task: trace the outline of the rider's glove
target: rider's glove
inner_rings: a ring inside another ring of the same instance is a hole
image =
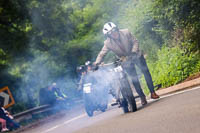
[[[94,71],[98,70],[99,66],[99,64],[97,64],[93,63],[92,68],[93,72]]]
[[[129,60],[133,60],[137,59],[141,57],[142,53],[141,51],[137,52],[132,52],[128,57]]]

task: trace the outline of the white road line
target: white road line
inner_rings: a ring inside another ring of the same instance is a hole
[[[41,133],[46,133],[51,131],[59,127],[59,125],[55,126]]]
[[[165,95],[160,97],[160,99],[172,96],[180,94],[187,92],[192,91],[199,89],[200,89],[200,86],[199,86],[189,89],[181,91],[175,92],[174,93]],[[150,101],[160,100],[158,99],[150,99],[147,101],[152,102]]]
[[[41,133],[47,133],[51,131],[64,125],[76,120],[84,117],[88,115],[85,114],[81,114],[83,115],[78,116],[66,121],[62,124],[57,125],[47,130],[46,130],[43,132]]]
[[[70,120],[63,122],[65,123],[61,125],[67,124],[71,122],[81,118],[87,116],[86,114],[83,114]]]
[[[174,94],[170,94],[160,97],[162,98],[169,97],[175,95],[180,94],[191,91],[195,90],[200,89],[200,86],[199,86],[189,89],[177,92],[173,93]]]

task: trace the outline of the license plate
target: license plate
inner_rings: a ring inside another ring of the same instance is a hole
[[[124,69],[120,66],[117,67],[113,69],[115,70],[113,71],[118,72],[122,72],[123,70]]]
[[[91,83],[87,83],[86,85],[85,83],[83,89],[84,93],[91,93],[91,86],[92,84]]]

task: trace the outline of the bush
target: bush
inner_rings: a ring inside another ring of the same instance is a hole
[[[152,75],[153,80],[155,85],[158,84],[162,84],[162,87],[167,87],[178,83],[181,81],[182,81],[195,72],[198,72],[200,67],[200,63],[198,54],[193,53],[191,54],[185,54],[184,51],[177,47],[171,48],[169,48],[165,46],[163,46],[161,50],[158,51],[158,60],[154,63],[149,64],[149,65]]]

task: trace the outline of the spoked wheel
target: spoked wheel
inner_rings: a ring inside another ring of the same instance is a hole
[[[135,99],[132,93],[128,93],[127,97],[128,101],[129,109],[130,112],[134,112],[137,111],[137,107]],[[132,92],[132,91],[131,90],[131,92]]]
[[[126,103],[124,103],[125,107],[122,108],[126,108],[122,110],[125,110],[124,113],[127,113],[127,109],[129,113],[130,112],[134,112],[137,111],[137,108],[135,99],[132,92],[131,88],[127,87],[129,88],[125,88],[121,90],[122,94],[122,95],[125,100],[122,100]]]
[[[124,114],[125,113],[128,113],[129,112],[128,103],[126,99],[124,99],[126,98],[122,99],[121,105],[123,109]]]

